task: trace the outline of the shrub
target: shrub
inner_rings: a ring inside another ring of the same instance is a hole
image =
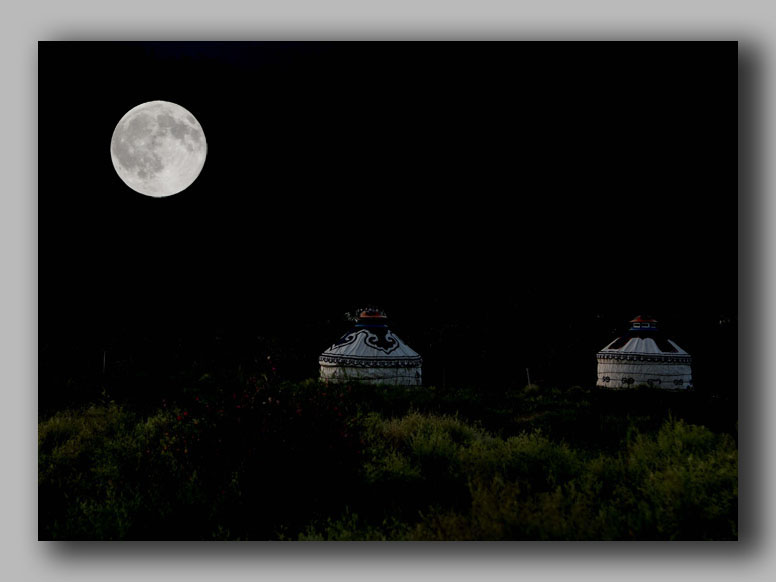
[[[162,412],[144,422],[116,405],[92,407],[83,412],[61,412],[39,425],[39,536],[43,539],[123,539],[131,536],[149,515],[161,520],[169,514],[171,505],[167,495],[172,493],[165,485],[183,482],[183,488],[176,485],[174,493],[178,501],[191,496],[192,473],[168,450],[179,445],[164,435],[174,422],[171,414]],[[149,481],[155,485],[148,488]]]
[[[240,390],[193,391],[189,402],[168,403],[145,419],[114,405],[59,413],[39,424],[39,534],[42,539],[206,539],[227,536],[244,539],[273,539],[280,527],[302,527],[315,513],[339,508],[354,487],[360,446],[350,424],[356,422],[338,393],[327,399],[315,394],[295,394],[275,386],[252,384]]]
[[[360,518],[358,514],[347,512],[341,517],[332,521],[330,517],[317,526],[308,526],[304,532],[300,534],[297,539],[301,541],[391,541],[411,539],[411,530],[408,525],[394,518],[386,518],[377,524],[372,524]]]
[[[690,426],[680,421],[668,420],[655,436],[637,434],[625,452],[613,457],[603,455],[580,464],[571,452],[546,444],[521,444],[536,452],[533,457],[543,462],[538,475],[564,475],[560,478],[549,478],[543,490],[537,489],[530,479],[531,471],[509,475],[502,464],[489,480],[485,475],[471,482],[472,502],[468,512],[432,511],[418,524],[412,535],[420,539],[737,539],[737,453],[733,439],[726,435],[715,435],[703,427]],[[494,459],[508,459],[511,455],[497,454]]]
[[[477,396],[471,389],[446,388],[413,395],[395,387],[360,385],[325,385],[315,381],[291,384],[241,374],[203,375],[184,394],[143,415],[110,403],[78,411],[62,411],[39,423],[39,536],[45,539],[737,539],[737,452],[735,438],[664,414],[672,407],[694,412],[692,395],[673,396],[548,389],[531,395],[516,390],[509,399]],[[462,414],[439,413],[452,408]],[[426,410],[409,409],[416,402]]]

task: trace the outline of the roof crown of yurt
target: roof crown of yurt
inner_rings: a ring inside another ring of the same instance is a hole
[[[350,381],[373,384],[405,385],[418,386],[422,385],[422,358],[390,329],[386,313],[375,307],[367,307],[359,311],[353,327],[319,356],[320,377],[324,382],[339,383]]]
[[[674,341],[666,337],[659,328],[657,319],[646,315],[639,315],[630,321],[630,326],[627,332],[612,341],[597,353],[597,386],[608,388],[628,388],[643,385],[666,389],[683,389],[692,388],[691,356]]]

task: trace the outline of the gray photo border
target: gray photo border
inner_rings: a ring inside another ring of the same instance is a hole
[[[773,389],[776,317],[772,299],[776,291],[773,222],[774,218],[772,146],[774,120],[768,104],[775,102],[776,10],[765,3],[662,0],[649,3],[549,1],[528,8],[490,0],[475,2],[319,2],[249,3],[224,0],[202,6],[183,1],[140,0],[120,6],[100,1],[45,2],[34,0],[7,4],[2,25],[2,156],[5,187],[0,198],[0,250],[3,259],[2,318],[3,405],[2,440],[6,464],[2,479],[3,521],[3,571],[13,580],[163,580],[314,579],[318,580],[433,579],[502,579],[687,580],[770,580],[776,568],[773,546],[774,504],[769,494],[774,483],[773,426],[774,400]],[[37,40],[633,40],[740,40],[739,344],[740,476],[740,542],[691,543],[515,542],[381,543],[198,543],[170,542],[72,543],[37,542],[37,439],[38,224],[37,165]]]

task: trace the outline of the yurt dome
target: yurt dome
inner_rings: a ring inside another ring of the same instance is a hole
[[[648,385],[666,389],[684,389],[692,387],[691,356],[671,340],[666,338],[658,329],[657,320],[647,316],[638,316],[630,322],[631,326],[627,333],[613,341],[597,353],[597,386],[611,388],[626,388],[641,385]]]
[[[374,309],[368,309],[361,312],[354,327],[329,348],[320,355],[319,359],[321,379],[328,382],[338,382],[355,381],[374,384],[409,385],[421,385],[421,357],[389,329],[387,317],[384,312]]]

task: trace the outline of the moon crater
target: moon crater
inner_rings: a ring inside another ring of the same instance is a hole
[[[201,172],[207,153],[207,145],[202,127],[191,113],[179,105],[163,101],[154,101],[139,105],[124,115],[114,130],[111,143],[111,155],[114,167],[120,178],[132,189],[147,196],[162,197],[178,193],[191,185]]]

